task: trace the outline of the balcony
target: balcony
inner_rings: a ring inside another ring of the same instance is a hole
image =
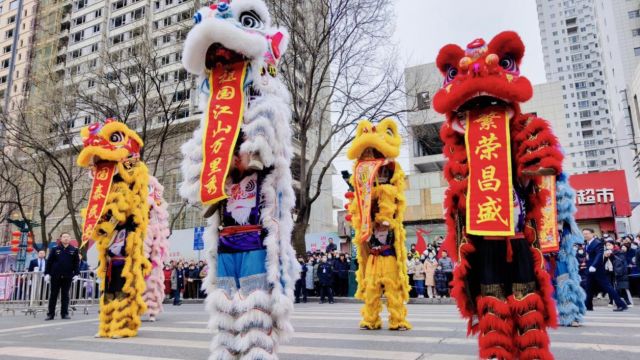
[[[437,154],[433,155],[429,155],[417,157],[412,157],[411,162],[415,168],[419,171],[423,173],[432,172],[442,171],[446,162],[443,154]]]

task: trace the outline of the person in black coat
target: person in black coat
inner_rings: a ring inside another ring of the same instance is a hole
[[[337,247],[335,243],[334,242],[333,238],[329,238],[328,240],[329,242],[326,247],[324,251],[328,254],[332,253],[337,250]]]
[[[604,254],[604,243],[596,237],[593,230],[588,228],[583,230],[583,235],[587,243],[586,251],[588,260],[587,265],[588,272],[587,279],[587,297],[585,303],[587,310],[593,311],[593,300],[596,283],[602,289],[606,291],[611,299],[613,299],[617,307],[614,311],[623,311],[627,310],[627,306],[614,289],[608,279],[605,273]]]
[[[332,266],[328,264],[326,256],[323,256],[320,263],[318,267],[318,274],[320,290],[320,302],[321,304],[325,302],[325,296],[328,296],[329,301],[330,305],[334,303],[333,294],[332,288],[331,288],[333,280],[333,271]]]
[[[78,278],[79,272],[79,254],[77,249],[69,244],[71,239],[69,233],[62,233],[60,236],[60,244],[51,250],[45,266],[45,281],[51,283],[51,289],[46,320],[53,320],[58,296],[61,292],[61,309],[60,313],[62,319],[70,319],[68,313],[69,297],[69,293],[72,281]]]
[[[338,259],[334,262],[333,266],[334,274],[334,288],[336,296],[346,296],[348,287],[348,276],[349,264],[346,260],[345,254],[340,254]]]
[[[300,278],[296,281],[295,286],[295,303],[300,303],[300,298],[302,295],[302,302],[305,303],[307,302],[307,290],[305,285],[305,281],[308,269],[303,257],[299,256],[298,261],[301,267]]]

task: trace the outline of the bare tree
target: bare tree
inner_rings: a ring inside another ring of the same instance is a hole
[[[284,59],[283,74],[286,84],[293,96],[292,107],[296,144],[300,149],[300,159],[294,159],[292,171],[298,183],[298,201],[294,232],[294,242],[297,251],[305,250],[304,236],[308,227],[312,206],[321,195],[324,181],[332,181],[324,175],[331,175],[332,161],[342,153],[352,139],[356,123],[363,118],[376,120],[399,113],[396,108],[404,99],[401,74],[396,67],[397,59],[390,41],[393,31],[392,1],[388,0],[323,0],[304,2],[294,0],[270,1],[277,22],[289,29],[291,37],[289,48]]]
[[[10,190],[5,200],[24,218],[29,218],[38,222],[41,241],[46,248],[53,236],[53,232],[64,222],[69,219],[75,236],[79,239],[80,233],[79,207],[86,195],[86,191],[82,187],[82,173],[75,165],[75,158],[80,149],[73,141],[72,127],[77,114],[73,97],[56,86],[57,75],[52,71],[48,71],[49,77],[43,77],[34,84],[37,89],[32,92],[28,102],[22,102],[9,113],[0,115],[0,123],[4,131],[2,140],[4,147],[0,155],[0,178]]]

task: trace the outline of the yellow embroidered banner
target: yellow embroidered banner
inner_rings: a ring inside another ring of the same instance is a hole
[[[513,195],[510,133],[509,132],[509,117],[504,107],[490,107],[484,109],[468,111],[465,128],[465,139],[469,171],[466,210],[466,232],[475,235],[502,236],[513,236],[515,224],[513,216]]]
[[[100,163],[96,165],[94,172],[94,177],[92,185],[92,189],[90,195],[83,230],[82,239],[80,247],[81,248],[92,238],[95,227],[101,216],[105,206],[108,193],[109,193],[116,167],[115,163],[110,162],[106,163]]]
[[[201,171],[201,179],[200,192],[201,200],[204,205],[210,205],[227,198],[224,185],[230,169],[233,157],[233,153],[241,127],[245,102],[244,101],[245,96],[243,87],[247,66],[246,61],[227,65],[217,65],[209,74],[210,93],[205,130],[203,134],[203,163]]]
[[[384,159],[374,159],[372,160],[367,160],[359,161],[356,165],[354,176],[354,186],[356,199],[358,206],[361,223],[360,228],[360,241],[364,242],[368,241],[372,233],[371,220],[372,196],[373,188],[373,184],[379,169],[384,162]]]
[[[557,252],[559,249],[559,238],[557,214],[556,183],[556,175],[547,175],[541,177],[539,188],[548,193],[547,203],[542,207],[542,216],[541,223],[539,226],[539,231],[540,247],[543,253]]]

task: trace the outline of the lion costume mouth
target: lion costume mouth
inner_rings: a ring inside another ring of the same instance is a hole
[[[472,97],[465,102],[453,112],[459,113],[463,113],[471,110],[478,109],[486,108],[492,106],[508,106],[508,102],[499,98],[493,96],[485,93],[482,93],[477,96]]]
[[[224,65],[241,62],[248,61],[247,57],[242,54],[232,50],[225,47],[219,43],[212,43],[208,48],[205,57],[205,66],[209,71],[213,68],[218,64]]]

